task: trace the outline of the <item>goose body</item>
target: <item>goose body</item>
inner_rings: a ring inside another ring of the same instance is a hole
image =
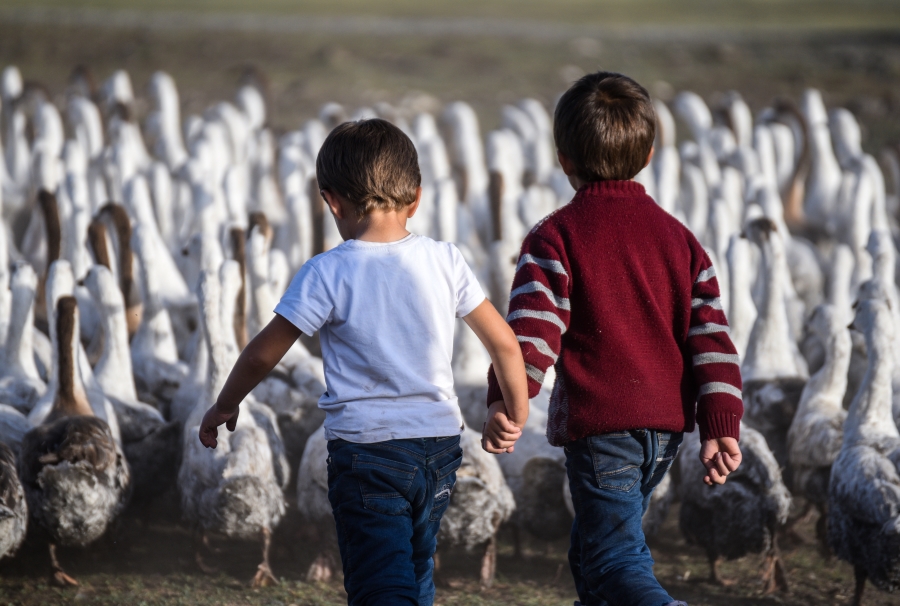
[[[268,550],[271,533],[285,513],[285,502],[273,462],[273,449],[266,431],[258,422],[250,410],[242,410],[234,432],[221,431],[217,449],[206,449],[198,439],[199,424],[210,403],[214,401],[225,381],[230,363],[222,334],[219,279],[214,272],[203,271],[200,282],[201,314],[211,370],[207,387],[184,425],[183,438],[183,456],[178,476],[178,484],[184,517],[196,528],[204,532],[217,532],[231,538],[264,538],[264,561],[254,583],[261,584],[266,580],[274,580],[268,567]]]
[[[62,584],[78,584],[63,572],[55,557],[55,544],[85,546],[100,538],[125,505],[129,496],[130,472],[127,462],[107,423],[93,415],[77,366],[78,323],[76,303],[74,297],[61,297],[56,314],[56,326],[58,350],[57,389],[51,411],[43,423],[25,435],[21,447],[18,467],[32,519],[49,538],[55,581]]]
[[[725,484],[713,487],[704,486],[703,480],[706,470],[699,459],[700,441],[696,433],[686,435],[677,460],[680,472],[679,489],[682,499],[679,523],[682,533],[688,542],[699,546],[705,550],[711,566],[711,581],[720,582],[716,565],[720,558],[733,559],[752,553],[766,553],[769,559],[768,590],[773,589],[784,581],[780,566],[775,539],[777,529],[786,522],[791,503],[791,496],[782,480],[780,468],[762,434],[746,426],[742,426],[739,444],[744,458],[738,470],[730,474]]]
[[[741,371],[744,381],[743,390],[746,424],[760,431],[780,464],[787,464],[787,434],[807,378],[806,363],[792,337],[788,317],[785,288],[788,278],[784,252],[784,242],[775,222],[764,217],[753,221],[746,228],[748,236],[762,251],[763,302],[750,336]]]
[[[28,516],[28,510],[24,490],[18,477],[15,452],[0,440],[0,559],[13,555],[24,540],[27,528]]]
[[[832,467],[828,497],[828,542],[837,557],[848,562],[854,567],[857,582],[854,604],[860,604],[866,579],[883,591],[893,591],[900,586],[900,473],[900,435],[891,415],[893,358],[891,348],[894,328],[890,310],[884,300],[866,299],[859,302],[854,327],[865,332],[868,355],[868,368],[860,389],[852,403],[844,426],[843,445]]]
[[[500,525],[510,519],[516,506],[512,493],[504,477],[496,456],[488,453],[481,448],[481,433],[467,427],[460,436],[460,443],[463,453],[463,461],[456,475],[456,485],[451,496],[451,501],[442,518],[438,543],[465,547],[469,552],[479,548],[483,549],[481,580],[483,586],[489,586],[493,583],[496,567],[496,536]]]
[[[815,310],[810,320],[811,329],[824,345],[825,359],[822,366],[804,387],[797,410],[788,433],[788,456],[792,473],[792,489],[795,495],[805,498],[820,511],[820,521],[817,530],[820,540],[824,540],[825,514],[828,498],[828,485],[832,466],[840,451],[843,438],[843,427],[847,414],[842,405],[847,385],[847,372],[849,368],[852,344],[849,333],[844,325],[843,316],[830,306],[822,305]]]
[[[19,411],[28,414],[47,390],[47,385],[40,379],[34,359],[32,326],[34,322],[34,307],[38,284],[36,275],[29,265],[25,264],[19,266],[12,278],[10,287],[12,299],[8,335],[3,353],[3,365],[0,371],[0,401],[11,405]]]

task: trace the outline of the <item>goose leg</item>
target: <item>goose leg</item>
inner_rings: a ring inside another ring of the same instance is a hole
[[[203,556],[203,551],[204,547],[209,547],[209,542],[208,537],[204,531],[199,535],[195,535],[194,539],[195,547],[195,560],[197,565],[204,574],[214,574],[219,571],[217,567],[211,566],[205,563]]]
[[[785,592],[789,589],[786,572],[776,543],[773,539],[773,544],[766,556],[766,562],[762,578],[765,585],[764,591],[764,595],[770,594],[778,590]]]
[[[439,545],[432,557],[433,564],[433,568],[434,572],[439,572],[441,568],[441,563],[440,548]]]
[[[307,582],[327,582],[333,577],[333,558],[327,552],[322,551],[310,566],[307,572],[306,578]]]
[[[854,596],[852,604],[854,606],[861,606],[863,593],[864,592],[867,575],[866,571],[860,567],[855,567],[855,587]]]
[[[827,541],[827,506],[823,505],[818,506],[820,516],[816,523],[816,536],[819,543],[819,549],[822,556],[827,559],[831,558],[833,555]]]
[[[717,555],[709,552],[708,558],[710,569],[709,581],[713,584],[723,586],[730,586],[735,584],[735,580],[725,579],[720,576],[719,569],[719,559]]]
[[[278,580],[274,577],[269,564],[269,554],[271,543],[271,532],[268,528],[264,528],[262,532],[263,542],[263,561],[258,565],[258,570],[250,585],[255,588],[269,586],[278,584]]]
[[[487,545],[482,559],[480,580],[482,588],[490,588],[493,583],[496,571],[497,550],[496,539],[496,535],[493,535]]]
[[[59,563],[56,554],[56,545],[52,541],[49,545],[49,550],[51,561],[51,578],[53,583],[59,586],[78,586],[79,584],[76,580],[65,573]]]

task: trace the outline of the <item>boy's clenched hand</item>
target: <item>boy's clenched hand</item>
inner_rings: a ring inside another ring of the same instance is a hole
[[[496,401],[489,406],[488,417],[483,427],[482,446],[485,451],[495,454],[513,453],[515,443],[521,435],[521,429],[514,424],[510,419],[503,401]]]
[[[217,445],[217,427],[224,423],[227,429],[232,432],[235,431],[236,425],[240,410],[240,407],[229,413],[221,412],[215,403],[205,414],[201,422],[199,432],[199,439],[204,446],[215,449]]]
[[[736,439],[728,437],[706,440],[701,442],[700,459],[707,471],[704,481],[707,485],[724,484],[728,475],[739,467],[742,460],[742,455]]]

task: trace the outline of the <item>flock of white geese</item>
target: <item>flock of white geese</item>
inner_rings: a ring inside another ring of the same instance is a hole
[[[419,152],[424,194],[411,231],[458,244],[496,306],[504,313],[520,241],[537,220],[569,201],[574,193],[555,161],[550,115],[532,98],[501,108],[501,127],[482,137],[475,112],[464,102],[448,103],[439,114],[381,103],[350,113],[330,102],[300,129],[276,135],[267,124],[265,86],[249,71],[234,98],[183,119],[175,81],[163,71],[152,75],[143,98],[136,98],[128,73],[118,70],[97,89],[86,69],[75,69],[64,95],[54,100],[40,85],[25,84],[17,68],[8,66],[0,75],[0,184],[3,217],[0,248],[0,556],[12,556],[28,531],[48,544],[54,581],[76,585],[56,557],[57,545],[88,546],[102,536],[128,505],[177,489],[184,517],[197,535],[197,563],[203,570],[207,536],[260,540],[264,549],[253,585],[276,582],[268,562],[272,533],[292,508],[321,532],[308,579],[328,579],[336,563],[327,492],[323,415],[315,403],[326,387],[314,340],[299,342],[248,399],[235,432],[221,432],[217,450],[203,448],[196,436],[200,418],[219,391],[241,348],[270,320],[275,302],[303,262],[341,242],[315,184],[315,156],[330,128],[348,119],[384,117],[407,131]],[[792,495],[818,511],[821,544],[856,569],[858,604],[866,580],[888,592],[900,585],[900,342],[893,337],[900,313],[896,274],[900,163],[895,149],[877,160],[862,150],[860,128],[850,111],[826,108],[818,91],[807,90],[798,104],[780,99],[754,116],[739,94],[727,93],[710,106],[695,93],[681,92],[669,103],[655,101],[659,125],[654,160],[637,178],[661,206],[687,224],[714,261],[745,383],[744,463],[724,486],[703,486],[697,434],[687,436],[673,473],[657,491],[644,522],[647,535],[657,532],[673,499],[681,500],[680,527],[687,540],[706,549],[714,582],[719,559],[764,553],[766,588],[787,588],[788,575],[779,557],[777,535],[787,527]],[[464,460],[439,543],[480,551],[482,582],[490,584],[496,567],[496,534],[502,523],[546,541],[566,535],[571,523],[563,454],[544,439],[551,371],[514,454],[494,457],[479,449],[489,357],[471,331],[459,329],[453,366],[467,428],[462,437]]]

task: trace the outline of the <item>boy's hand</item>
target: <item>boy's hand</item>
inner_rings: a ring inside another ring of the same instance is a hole
[[[218,409],[215,403],[205,414],[201,422],[199,432],[199,439],[204,446],[215,449],[217,446],[217,426],[224,424],[229,431],[234,432],[239,414],[240,408],[235,409],[232,413],[223,413]]]
[[[742,456],[737,439],[728,437],[706,440],[701,442],[700,459],[708,472],[703,481],[708,485],[719,484],[724,484],[727,476],[738,468],[742,460]]]
[[[485,451],[495,454],[513,453],[515,441],[521,436],[521,429],[511,422],[503,401],[496,401],[489,406],[488,417],[483,427],[482,446]]]

